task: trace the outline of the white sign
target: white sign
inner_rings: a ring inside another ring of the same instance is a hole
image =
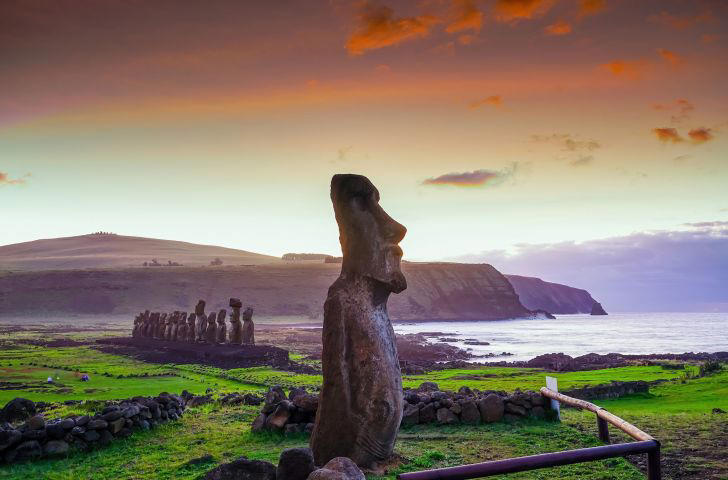
[[[557,379],[553,377],[546,376],[546,384],[547,388],[555,392],[558,392],[558,388]],[[560,403],[556,400],[551,399],[551,408],[556,412],[558,420],[561,420],[560,415]]]

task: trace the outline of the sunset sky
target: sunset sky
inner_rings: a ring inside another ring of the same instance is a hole
[[[485,252],[514,253],[525,244],[552,244],[627,237],[642,232],[682,232],[707,229],[687,223],[712,222],[708,236],[728,237],[727,231],[713,228],[728,217],[728,1],[515,0],[327,1],[274,2],[143,0],[3,0],[0,4],[0,211],[4,223],[0,244],[88,233],[97,230],[220,245],[276,255],[289,251],[339,253],[337,233],[327,189],[331,174],[343,172],[366,174],[380,189],[383,207],[410,230],[402,245],[410,260],[459,259],[490,261]]]

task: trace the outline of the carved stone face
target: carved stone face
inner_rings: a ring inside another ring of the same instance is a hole
[[[400,269],[402,250],[398,245],[406,233],[406,228],[391,218],[379,204],[379,193],[375,186],[364,176],[348,174],[333,175],[331,183],[331,197],[340,234],[340,239],[343,255],[342,272],[362,275],[380,282],[391,292],[398,293],[406,289],[406,280]]]

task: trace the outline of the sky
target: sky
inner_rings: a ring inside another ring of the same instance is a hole
[[[409,229],[402,247],[408,260],[474,259],[488,262],[525,255],[524,246],[588,245],[613,239],[707,230],[687,224],[728,221],[728,3],[718,0],[537,0],[299,1],[271,2],[143,0],[6,0],[0,3],[0,210],[4,223],[0,244],[102,231],[219,245],[275,255],[290,252],[340,253],[328,188],[332,173],[361,173],[380,189],[382,206]],[[708,229],[707,235],[722,238],[724,230]]]

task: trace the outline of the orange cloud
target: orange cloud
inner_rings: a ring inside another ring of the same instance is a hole
[[[688,134],[691,139],[694,143],[703,143],[712,140],[714,137],[710,128],[699,127],[701,128],[691,129]]]
[[[648,62],[641,60],[636,61],[620,60],[614,60],[601,66],[602,68],[608,71],[615,76],[620,77],[639,78],[648,66]]]
[[[31,175],[27,173],[24,177],[20,178],[11,179],[8,174],[4,172],[0,172],[0,186],[7,185],[16,185],[25,184],[26,182],[25,178],[29,177]]]
[[[356,32],[349,37],[346,47],[351,55],[362,55],[367,51],[395,45],[405,41],[429,35],[431,27],[441,21],[437,18],[428,14],[414,17],[395,18],[393,9],[383,5],[377,6],[365,2],[359,15],[360,25]]]
[[[544,30],[547,35],[558,36],[566,35],[572,33],[572,26],[567,21],[560,20],[544,28]]]
[[[606,8],[606,0],[580,0],[579,5],[579,10],[577,14],[577,18],[582,18],[587,16],[596,14],[602,11]]]
[[[491,106],[498,107],[502,106],[503,102],[501,95],[492,95],[482,99],[473,101],[469,105],[470,109],[476,109],[482,106]]]
[[[460,35],[458,38],[458,42],[462,45],[469,45],[475,42],[477,36],[473,35],[465,34],[464,35]]]
[[[674,123],[678,123],[689,118],[691,113],[695,109],[694,105],[684,98],[680,98],[675,100],[672,104],[654,104],[651,108],[661,111],[677,111],[676,114],[671,116],[671,121]]]
[[[668,143],[678,143],[684,141],[675,128],[664,127],[662,128],[656,128],[652,130],[653,132],[661,142]]]
[[[653,14],[648,17],[648,21],[672,28],[676,30],[685,30],[693,27],[698,24],[705,23],[709,23],[715,21],[715,18],[711,12],[707,11],[695,15],[685,14],[674,14],[664,11],[663,11],[658,14]]]
[[[682,56],[672,51],[660,48],[656,50],[660,56],[671,65],[674,67],[681,65],[684,61]]]
[[[714,43],[720,38],[720,34],[702,34],[701,37],[701,41],[705,44],[710,44]]]
[[[524,19],[531,19],[545,14],[554,4],[554,0],[498,0],[494,8],[497,20],[503,22],[513,22]]]
[[[473,0],[455,0],[453,4],[453,9],[455,18],[446,28],[446,32],[451,33],[455,33],[468,30],[472,30],[478,32],[481,30],[483,22],[483,13],[478,9]]]

